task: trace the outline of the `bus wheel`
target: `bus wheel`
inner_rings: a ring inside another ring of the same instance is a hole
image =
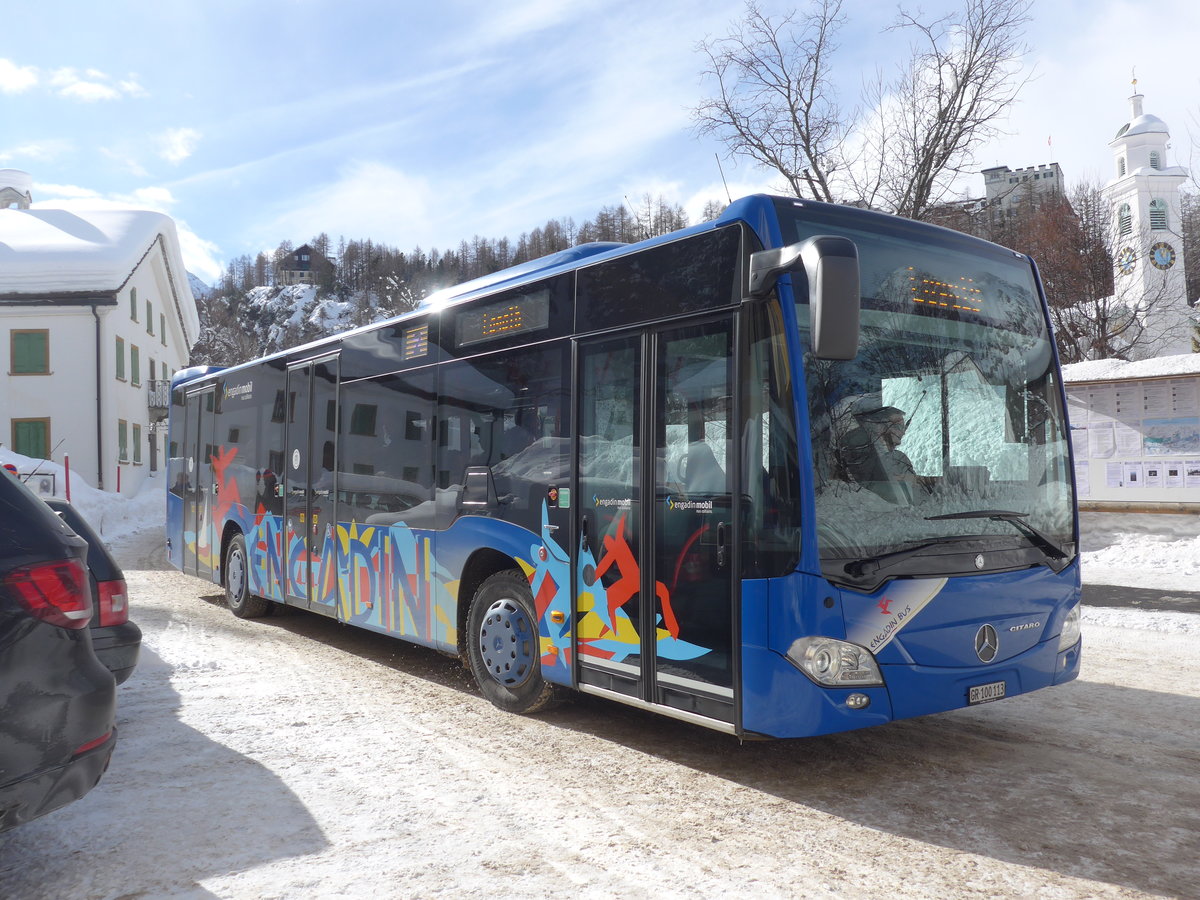
[[[254,618],[264,616],[269,611],[269,601],[252,595],[249,590],[248,561],[245,540],[241,534],[237,534],[231,539],[226,555],[224,569],[225,594],[228,607],[238,618]]]
[[[517,570],[495,573],[483,582],[473,597],[469,613],[467,641],[470,666],[483,695],[497,707],[512,713],[533,713],[549,708],[557,702],[559,693],[555,685],[545,681],[541,676],[538,625],[532,597],[527,581]]]

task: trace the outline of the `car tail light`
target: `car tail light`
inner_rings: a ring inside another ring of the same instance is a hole
[[[87,627],[92,614],[92,599],[87,570],[79,559],[67,559],[17,568],[9,572],[0,583],[15,595],[19,603],[30,615],[54,625],[72,629],[81,629]]]
[[[97,613],[100,626],[110,626],[122,624],[128,621],[128,599],[126,582],[122,579],[98,582]]]

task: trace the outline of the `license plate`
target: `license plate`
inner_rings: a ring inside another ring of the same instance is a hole
[[[1006,683],[1002,681],[969,687],[968,705],[973,705],[1001,699],[1005,697]]]

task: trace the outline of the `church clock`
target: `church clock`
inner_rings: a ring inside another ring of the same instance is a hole
[[[1129,247],[1124,247],[1117,255],[1117,263],[1120,269],[1123,274],[1128,274],[1134,269],[1136,261],[1136,255],[1133,249]]]
[[[1159,241],[1151,247],[1150,254],[1150,258],[1153,265],[1160,270],[1166,270],[1172,267],[1175,263],[1176,255],[1174,248],[1168,243]]]

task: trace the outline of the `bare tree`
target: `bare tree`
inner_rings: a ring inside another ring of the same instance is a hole
[[[911,57],[891,83],[878,79],[868,95],[875,109],[865,129],[869,134],[866,156],[857,185],[861,198],[882,203],[898,215],[921,220],[948,194],[954,178],[973,167],[975,147],[1000,133],[998,124],[1026,81],[1020,74],[1020,59],[1027,49],[1022,40],[1023,27],[1030,21],[1031,0],[965,0],[963,11],[926,23],[902,9],[892,31],[916,35]]]
[[[795,195],[829,201],[837,199],[833,181],[842,165],[843,144],[850,124],[839,109],[831,78],[831,56],[836,48],[831,39],[842,22],[842,0],[813,0],[805,13],[794,11],[776,20],[763,13],[753,0],[747,0],[745,18],[727,37],[700,44],[698,48],[709,60],[705,74],[715,79],[716,95],[701,102],[694,112],[699,132],[717,136],[732,154],[742,154],[783,175]]]
[[[700,44],[717,91],[694,110],[699,132],[717,136],[732,154],[744,155],[783,175],[795,196],[834,201],[854,201],[922,220],[946,194],[955,176],[971,167],[974,149],[998,132],[998,123],[1024,83],[1019,66],[1025,47],[1021,40],[1033,0],[965,0],[962,12],[927,21],[902,9],[890,33],[914,35],[911,55],[892,80],[879,75],[860,100],[871,112],[866,117],[845,113],[838,105],[832,79],[836,32],[844,20],[841,0],[812,0],[805,14],[795,11],[776,19],[763,14],[753,0],[747,1],[745,18],[724,38]]]

